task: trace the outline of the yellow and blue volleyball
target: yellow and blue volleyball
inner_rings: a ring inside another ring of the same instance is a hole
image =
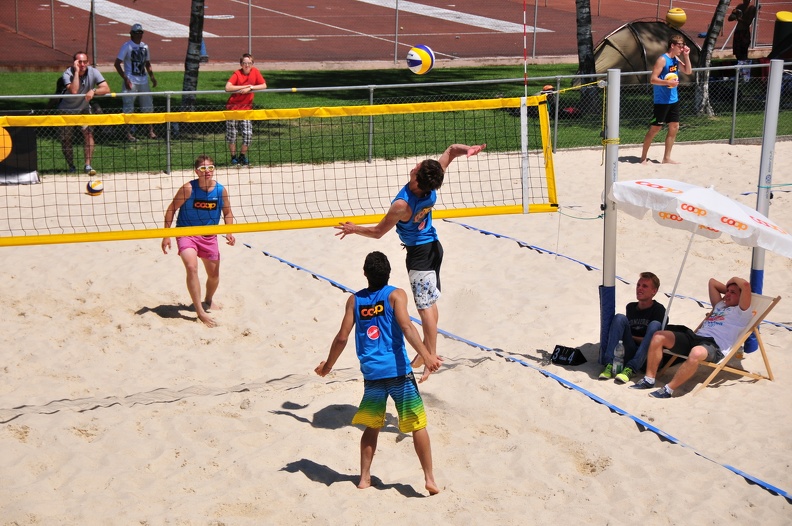
[[[427,45],[416,45],[410,49],[407,55],[407,66],[413,73],[421,75],[428,73],[433,68],[435,60],[435,56],[432,50]]]
[[[674,80],[678,79],[678,75],[677,74],[673,72],[669,72],[669,73],[665,75],[664,80]],[[669,88],[673,88],[675,86],[668,86]]]
[[[97,196],[103,193],[103,182],[98,179],[92,179],[87,183],[86,188],[88,194],[92,196]]]

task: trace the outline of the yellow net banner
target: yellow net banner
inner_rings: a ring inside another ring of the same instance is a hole
[[[436,218],[515,213],[557,211],[548,115],[544,95],[534,97],[330,107],[134,114],[0,116],[2,129],[34,128],[37,133],[36,164],[38,184],[0,184],[0,246],[164,237],[174,232],[163,228],[164,212],[179,188],[196,177],[191,164],[200,153],[212,156],[216,166],[215,179],[228,190],[236,224],[179,229],[180,235],[233,233],[281,229],[328,227],[346,220],[362,223],[379,221],[399,189],[408,182],[410,170],[424,158],[437,158],[450,143],[488,144],[478,156],[457,159],[449,168],[434,212]],[[61,138],[65,130],[74,132],[74,157],[79,159],[83,149],[78,131],[90,126],[97,139],[91,167],[99,173],[94,176],[84,173],[79,161],[74,174],[64,168]],[[102,133],[114,127],[149,124],[179,127],[180,134],[168,133],[165,141],[124,144],[102,139]],[[246,166],[234,165],[229,161],[226,122],[246,120],[252,123],[253,136]],[[87,191],[87,182],[100,178],[104,190],[98,194]]]

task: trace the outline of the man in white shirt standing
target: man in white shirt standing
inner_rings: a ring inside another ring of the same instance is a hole
[[[115,69],[122,78],[124,83],[122,93],[146,93],[151,91],[148,76],[151,80],[151,87],[156,88],[157,82],[151,66],[148,46],[142,42],[144,31],[141,24],[134,24],[130,30],[130,40],[123,44],[114,63]],[[153,98],[150,94],[131,97],[123,97],[123,112],[128,114],[134,111],[135,100],[137,99],[140,110],[145,113],[153,113]],[[127,127],[127,141],[134,142],[138,139],[131,133],[131,128]],[[149,124],[149,138],[156,139],[156,135],[152,124]]]

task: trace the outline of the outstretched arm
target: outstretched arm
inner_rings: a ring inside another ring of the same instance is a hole
[[[348,341],[349,335],[355,323],[354,316],[354,311],[355,299],[353,295],[350,295],[345,306],[345,313],[339,330],[332,343],[327,359],[319,364],[315,369],[316,374],[323,377],[327,375],[331,370],[343,351]]]
[[[387,213],[377,225],[371,226],[364,226],[355,224],[351,222],[341,223],[333,228],[341,230],[335,234],[343,239],[346,235],[356,234],[370,238],[379,239],[394,227],[398,221],[408,220],[411,216],[412,212],[406,201],[400,199],[393,202]]]
[[[447,168],[454,159],[464,154],[468,157],[478,154],[482,150],[486,148],[486,144],[470,146],[462,144],[451,144],[445,151],[438,160],[439,163],[445,171]]]

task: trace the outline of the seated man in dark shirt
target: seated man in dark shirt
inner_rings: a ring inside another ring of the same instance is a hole
[[[603,360],[606,365],[599,377],[600,381],[613,378],[612,364],[614,357],[614,351],[619,341],[623,342],[625,351],[623,371],[615,375],[616,382],[625,383],[639,370],[644,366],[652,336],[661,327],[666,310],[663,305],[654,300],[660,285],[658,277],[650,272],[642,272],[636,286],[636,297],[638,301],[627,304],[626,309],[626,315],[616,314],[611,324],[607,341],[603,343]]]

